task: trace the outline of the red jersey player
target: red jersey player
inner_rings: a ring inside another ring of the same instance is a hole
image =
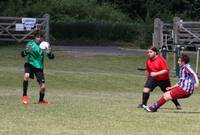
[[[147,103],[151,92],[158,86],[160,87],[163,92],[165,92],[167,91],[166,88],[171,86],[169,76],[169,67],[166,61],[162,56],[157,54],[157,48],[152,46],[147,51],[148,60],[146,62],[146,70],[147,68],[146,77],[146,82],[144,86],[142,97],[142,104],[140,104],[139,103],[138,108],[145,108],[147,107]],[[177,100],[175,99],[174,99],[171,101],[175,104],[176,108],[177,109],[181,109],[181,107]]]

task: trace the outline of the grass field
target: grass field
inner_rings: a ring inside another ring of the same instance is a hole
[[[199,135],[200,131],[199,125],[200,121],[200,92],[196,91],[189,99],[179,101],[182,105],[183,109],[178,111],[174,109],[174,105],[170,102],[168,103],[155,113],[148,113],[141,109],[135,108],[141,100],[141,95],[145,79],[144,76],[144,71],[135,70],[139,67],[144,67],[145,56],[75,56],[63,53],[60,51],[55,51],[56,59],[52,61],[46,59],[45,71],[47,91],[46,98],[52,103],[48,105],[39,105],[34,103],[38,100],[39,87],[35,80],[30,80],[29,87],[30,104],[26,106],[22,104],[21,99],[22,94],[23,68],[24,60],[20,56],[20,51],[23,46],[0,46],[0,131],[0,135],[167,135]],[[152,103],[160,97],[161,93],[159,89],[155,89],[150,98],[149,103]],[[177,78],[172,78],[172,83],[176,82]]]

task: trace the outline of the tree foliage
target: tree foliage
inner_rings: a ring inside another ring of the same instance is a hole
[[[69,19],[76,20],[93,20],[97,19],[111,20],[118,21],[120,20],[115,18],[119,18],[122,20],[129,21],[128,17],[134,20],[140,20],[144,21],[148,18],[152,19],[156,17],[167,19],[174,16],[180,16],[185,18],[196,19],[200,19],[200,1],[198,0],[139,0],[72,0],[14,0],[1,0],[0,2],[1,16],[41,16],[45,13],[49,13],[56,21],[63,20],[71,20]]]
[[[199,9],[200,11],[200,1],[198,0],[100,0],[102,4],[102,2],[109,2],[109,3],[118,5],[118,6],[126,15],[127,13],[129,17],[139,19],[146,20],[144,19],[148,17],[153,18],[158,17],[166,19],[175,16],[181,16],[181,17],[193,19],[200,18]]]

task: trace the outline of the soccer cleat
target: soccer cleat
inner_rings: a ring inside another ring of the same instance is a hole
[[[142,106],[144,107],[144,111],[145,110],[148,112],[156,112],[157,110],[157,109],[154,105],[149,107],[147,106]]]
[[[143,104],[142,107],[144,109],[145,109],[149,106]]]
[[[143,104],[140,104],[136,107],[139,108],[145,108],[147,106]]]
[[[177,110],[181,110],[182,109],[180,105],[177,105],[176,108]]]
[[[38,104],[48,104],[50,103],[46,100],[41,100],[43,101],[39,101]]]
[[[143,108],[144,110],[147,106],[148,105],[140,104],[136,107],[139,108]]]
[[[147,112],[152,112],[150,108],[147,106],[144,108]]]
[[[144,109],[148,112],[156,112],[157,110],[158,109],[154,109],[152,106],[148,107],[148,106]]]
[[[28,104],[29,102],[29,97],[27,96],[23,96],[22,99],[23,104]]]

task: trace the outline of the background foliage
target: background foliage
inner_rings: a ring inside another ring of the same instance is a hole
[[[140,47],[144,47],[151,44],[151,34],[153,30],[153,19],[158,17],[166,21],[172,21],[173,16],[178,16],[184,19],[197,20],[200,18],[200,1],[196,0],[167,0],[163,1],[159,0],[72,0],[14,0],[0,0],[0,16],[15,16],[38,17],[42,17],[46,13],[50,14],[51,18],[51,35],[52,39],[58,40],[69,39],[75,39],[79,38],[83,39],[107,41],[117,41],[130,42],[139,45]]]

